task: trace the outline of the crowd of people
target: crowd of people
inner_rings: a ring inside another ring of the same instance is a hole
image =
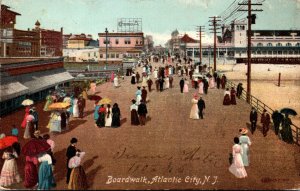
[[[224,94],[223,105],[237,105],[236,97],[240,98],[242,94],[243,88],[240,82],[235,90],[233,86],[230,91],[226,86],[227,79],[225,75],[220,76],[218,73],[209,74],[206,67],[189,64],[182,65],[180,64],[170,65],[166,64],[158,68],[153,66],[148,62],[141,66],[142,70],[141,74],[134,69],[128,70],[128,76],[131,76],[131,84],[138,87],[131,101],[130,110],[131,125],[136,126],[140,125],[142,126],[146,125],[148,113],[147,104],[149,104],[149,96],[154,81],[157,92],[162,92],[174,87],[173,81],[175,75],[181,78],[179,85],[181,93],[188,93],[191,88],[195,88],[195,92],[191,101],[192,105],[190,116],[191,119],[203,119],[206,105],[202,95],[208,94],[208,89],[226,89]],[[37,139],[48,143],[51,149],[34,156],[25,156],[25,175],[23,183],[25,188],[50,189],[56,185],[53,171],[56,161],[54,155],[54,151],[55,145],[49,134],[44,134],[41,138],[39,128],[39,115],[35,107],[30,106],[26,106],[25,111],[25,115],[21,125],[25,130],[23,138],[29,140]],[[75,91],[72,95],[67,94],[58,96],[55,92],[49,92],[43,111],[51,111],[50,119],[48,124],[49,132],[60,132],[68,129],[68,124],[71,117],[76,118],[83,118],[86,104],[88,97],[86,91]],[[68,185],[68,189],[74,190],[79,189],[83,190],[88,189],[87,178],[81,163],[85,153],[76,148],[78,140],[76,138],[72,138],[66,152],[67,164],[66,182]],[[230,157],[230,164],[229,171],[238,178],[244,178],[248,176],[245,167],[248,167],[250,163],[249,157],[251,141],[247,135],[248,131],[245,127],[239,130],[240,136],[234,138],[234,143]],[[21,153],[20,145],[15,144],[5,149],[3,156],[4,164],[1,171],[0,186],[7,187],[22,181],[18,169],[16,161]],[[288,143],[293,143],[293,139],[291,127],[291,121],[288,115],[283,116],[280,112],[276,111],[270,116],[265,109],[261,115],[261,120],[263,136],[267,136],[272,118],[276,135],[277,135],[284,141]],[[118,103],[111,104],[109,103],[102,104],[100,99],[96,99],[94,106],[94,117],[95,125],[100,128],[105,127],[111,127],[116,128],[121,126],[121,112]],[[258,118],[257,110],[253,107],[250,112],[251,132],[254,135]],[[70,107],[60,110],[49,110],[49,105],[57,102],[70,103]],[[112,72],[111,79],[114,87],[119,87],[119,77]],[[18,136],[18,129],[14,125],[10,134],[13,136]],[[91,83],[91,91],[95,92],[96,85]],[[195,77],[192,75],[202,73],[201,77]]]

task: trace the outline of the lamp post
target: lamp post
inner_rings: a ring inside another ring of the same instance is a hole
[[[107,70],[107,64],[108,50],[108,36],[107,38],[108,34],[108,31],[106,27],[105,29],[106,39],[105,43],[106,41],[105,45],[106,43],[106,58],[104,70]]]

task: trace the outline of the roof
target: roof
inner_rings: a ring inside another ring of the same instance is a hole
[[[95,40],[90,40],[87,45],[88,46],[99,47],[99,41]]]
[[[36,26],[40,26],[41,25],[39,21],[37,20],[35,24]]]
[[[9,10],[10,7],[5,5],[1,5],[1,10],[6,10],[16,15],[22,15],[19,13],[15,12],[11,10]]]
[[[198,42],[196,40],[190,37],[186,34],[181,38],[181,42],[182,41],[185,43],[193,43]]]
[[[252,29],[251,34],[253,37],[253,33],[260,33],[260,36],[275,36],[273,35],[278,36],[291,36],[291,33],[296,33],[296,36],[300,36],[300,30],[253,30]]]
[[[125,48],[121,47],[123,48],[108,48],[108,52],[142,52],[142,51],[141,49],[133,48]],[[102,52],[106,52],[106,48],[99,48],[99,51]]]
[[[138,33],[133,32],[129,32],[125,33],[126,32],[122,33],[107,33],[107,36],[110,37],[118,37],[122,36],[126,37],[129,36],[127,37],[134,36],[142,36],[145,34],[142,32],[136,32]],[[106,33],[98,33],[98,36],[101,37],[105,37],[106,35]]]
[[[0,88],[0,101],[4,101],[9,99],[23,95],[29,92],[29,88],[25,86],[19,82],[17,81],[13,81],[15,82],[1,83]]]

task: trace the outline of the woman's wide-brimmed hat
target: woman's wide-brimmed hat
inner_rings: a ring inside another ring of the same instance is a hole
[[[244,128],[242,128],[238,131],[242,134],[247,134],[248,133],[248,129]]]

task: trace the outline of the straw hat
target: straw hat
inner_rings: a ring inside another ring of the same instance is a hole
[[[240,134],[247,134],[248,132],[249,131],[245,128],[240,128],[242,129],[239,129]]]

